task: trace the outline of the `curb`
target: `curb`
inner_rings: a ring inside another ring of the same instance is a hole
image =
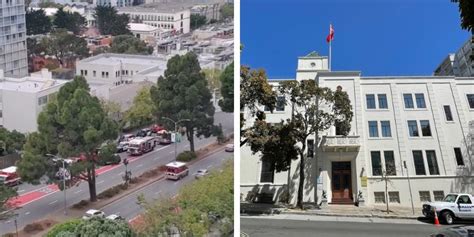
[[[408,219],[417,220],[421,218],[422,219],[427,219],[429,218],[418,216],[420,217],[412,216],[405,216],[389,215],[369,214],[349,214],[329,213],[320,213],[314,212],[310,213],[306,212],[296,212],[282,211],[281,214],[305,215],[309,215],[309,216],[313,215],[318,216],[326,216],[347,217],[368,218],[374,218],[395,219]]]

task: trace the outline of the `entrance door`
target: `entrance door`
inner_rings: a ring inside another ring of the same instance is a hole
[[[339,204],[349,203],[353,203],[352,196],[351,168],[351,162],[332,162],[332,203]]]

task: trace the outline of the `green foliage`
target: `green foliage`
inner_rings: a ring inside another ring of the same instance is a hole
[[[151,96],[150,91],[150,87],[143,87],[137,94],[134,99],[133,104],[130,108],[125,115],[124,122],[128,123],[132,128],[137,128],[152,123],[154,117],[153,115],[155,108]]]
[[[64,11],[63,8],[59,8],[55,15],[54,14],[54,19],[53,23],[56,29],[65,29],[74,33],[75,34],[79,34],[81,30],[85,25],[86,21],[86,19],[78,13],[76,12],[73,13]]]
[[[221,18],[224,19],[233,18],[234,16],[234,5],[231,3],[226,3],[220,8]]]
[[[122,113],[120,104],[116,102],[100,99],[101,104],[104,111],[110,119],[114,120],[114,121],[118,122],[122,120],[123,113]]]
[[[0,155],[4,155],[16,153],[18,151],[22,150],[22,148],[26,141],[26,139],[25,135],[21,133],[16,131],[17,130],[9,131],[3,127],[1,128],[0,129]]]
[[[25,18],[26,20],[27,35],[32,35],[49,33],[50,32],[52,28],[52,24],[50,18],[46,16],[46,13],[41,9],[37,10],[26,10]]]
[[[51,34],[50,37],[43,38],[41,44],[45,49],[47,54],[55,56],[57,58],[61,65],[64,65],[64,61],[68,59],[72,59],[84,57],[88,55],[87,42],[83,39],[69,33],[63,29],[60,29]]]
[[[43,226],[39,223],[33,222],[34,223],[27,224],[23,229],[24,232],[29,233],[36,231],[40,231],[44,230]]]
[[[69,221],[56,225],[47,233],[46,237],[56,237],[60,236],[65,237],[88,236],[100,236],[123,237],[129,237],[134,236],[132,231],[129,227],[127,223],[124,221],[109,220],[104,218],[93,218],[89,220],[76,219]]]
[[[113,197],[121,192],[123,191],[121,190],[125,190],[129,187],[128,186],[127,184],[120,184],[113,187],[107,189],[99,194],[98,197],[100,199],[110,198]]]
[[[61,8],[64,7],[60,4],[58,3],[53,2],[55,1],[45,0],[40,0],[39,4],[38,2],[38,7],[43,8]]]
[[[108,118],[103,110],[99,101],[96,97],[92,97],[89,92],[89,87],[86,81],[83,77],[77,77],[72,81],[67,83],[60,89],[55,99],[49,102],[38,117],[38,131],[28,136],[25,146],[25,152],[24,157],[18,164],[19,172],[22,178],[28,182],[35,182],[43,175],[47,175],[53,182],[58,182],[54,175],[58,167],[52,164],[51,158],[45,158],[46,154],[57,154],[61,157],[76,157],[81,154],[85,156],[85,161],[75,163],[69,167],[71,174],[73,178],[72,182],[82,179],[86,180],[89,184],[91,201],[96,201],[95,182],[95,166],[97,159],[96,151],[104,141],[116,138],[118,133],[117,126],[115,122]],[[30,166],[35,163],[38,166]]]
[[[151,96],[156,108],[156,113],[157,119],[167,126],[170,130],[174,130],[174,125],[161,117],[167,117],[176,121],[184,119],[189,119],[190,121],[181,123],[186,126],[186,134],[190,145],[191,151],[194,151],[194,136],[201,137],[201,136],[208,137],[212,135],[215,109],[211,103],[212,96],[207,84],[207,80],[201,70],[197,57],[194,53],[188,53],[182,56],[177,55],[168,60],[167,68],[163,76],[158,79],[157,86],[151,87]]]
[[[17,193],[15,189],[8,187],[4,185],[0,184],[0,220],[5,220],[10,218],[14,216],[14,212],[11,211],[12,207],[8,201],[17,196]]]
[[[27,41],[27,52],[28,58],[32,58],[30,57],[40,55],[45,52],[46,52],[46,48],[39,42],[34,38],[27,38],[26,43]]]
[[[95,14],[94,16],[96,20],[98,28],[102,35],[110,35],[115,36],[122,35],[131,34],[130,30],[128,29],[129,17],[127,14],[118,14],[117,9],[112,6],[97,6],[95,10]]]
[[[451,2],[459,3],[459,9],[461,21],[461,25],[462,29],[465,29],[471,31],[474,35],[474,2],[471,0],[451,0]]]
[[[52,227],[53,228],[49,231],[48,232],[45,237],[55,237],[59,236],[60,233],[68,232],[70,233],[74,233],[74,231],[78,225],[83,221],[79,219],[74,219],[56,225]]]
[[[184,151],[182,152],[177,156],[176,160],[179,161],[184,162],[188,162],[195,159],[197,157],[195,153],[196,152],[188,151]]]
[[[223,98],[219,102],[219,106],[221,107],[222,111],[231,113],[234,112],[234,63],[232,63],[226,67],[224,71],[220,76],[220,80],[222,85],[221,88],[221,93]]]
[[[196,29],[206,24],[207,22],[206,16],[201,15],[197,14],[191,14],[190,18],[190,22],[191,26],[190,26],[192,30]]]
[[[153,47],[149,46],[143,41],[137,38],[132,35],[119,35],[115,37],[114,37],[112,42],[111,47],[109,50],[110,53],[133,54],[137,54],[148,55],[152,53],[153,53]]]
[[[208,85],[211,91],[218,89],[221,87],[221,83],[220,78],[222,73],[221,70],[217,69],[204,69],[202,70],[205,75],[208,82]]]

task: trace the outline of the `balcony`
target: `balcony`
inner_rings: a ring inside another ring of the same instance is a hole
[[[355,152],[359,150],[361,144],[360,143],[360,136],[356,135],[344,136],[339,135],[331,136],[325,135],[322,139],[321,146],[323,151],[328,152],[344,151],[345,152]]]

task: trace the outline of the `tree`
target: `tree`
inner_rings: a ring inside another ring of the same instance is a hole
[[[126,113],[124,122],[129,123],[130,127],[134,128],[149,124],[153,121],[154,117],[153,114],[155,110],[153,102],[151,98],[150,87],[143,87],[137,94],[134,99],[133,104],[130,109]]]
[[[202,70],[206,77],[210,90],[213,91],[217,89],[221,88],[221,84],[220,77],[222,72],[221,71],[221,70],[213,68],[214,69],[204,69]]]
[[[470,0],[451,0],[452,2],[460,4],[459,5],[459,9],[461,21],[461,28],[467,30],[469,30],[473,35],[474,33],[474,2]]]
[[[86,21],[86,19],[78,13],[76,12],[73,13],[64,11],[63,8],[59,8],[55,15],[54,14],[54,19],[53,23],[56,28],[65,29],[72,32],[77,35],[78,34],[79,34],[82,29],[85,25]]]
[[[138,54],[149,55],[153,53],[153,47],[149,46],[143,41],[137,38],[132,35],[121,35],[114,37],[111,46],[109,50],[110,53],[131,54]]]
[[[33,133],[28,136],[23,158],[18,165],[19,174],[25,182],[34,183],[38,183],[39,179],[46,175],[50,182],[55,182],[61,184],[55,175],[59,167],[47,154],[56,154],[61,157],[83,157],[82,161],[72,164],[69,168],[72,178],[68,185],[71,185],[81,180],[87,181],[89,186],[90,200],[93,202],[97,200],[95,183],[96,179],[95,168],[99,159],[97,151],[105,141],[117,138],[118,130],[116,123],[107,117],[101,106],[99,99],[90,95],[89,87],[86,81],[83,77],[77,76],[74,80],[64,85],[59,91],[55,99],[49,102],[46,107],[38,116],[38,132]]]
[[[201,15],[197,14],[191,14],[190,18],[191,28],[193,30],[198,28],[206,24],[207,22],[206,16]]]
[[[84,57],[88,55],[87,42],[83,39],[69,33],[62,29],[59,29],[53,33],[48,37],[43,38],[41,44],[45,48],[48,55],[54,55],[59,62],[61,66],[65,66],[65,60],[69,60]]]
[[[212,96],[207,84],[207,80],[201,70],[197,56],[191,52],[183,56],[177,55],[168,60],[167,67],[163,76],[159,77],[157,85],[151,88],[151,95],[156,108],[156,118],[174,130],[174,125],[161,117],[167,117],[177,121],[183,119],[189,119],[190,121],[184,122],[186,129],[186,133],[190,146],[191,151],[194,151],[194,136],[201,137],[201,136],[208,137],[212,135],[212,131],[215,131],[213,123],[215,109],[211,103]]]
[[[117,220],[111,220],[104,218],[93,218],[89,220],[80,220],[76,219],[72,220],[56,225],[48,232],[47,237],[68,236],[102,236],[125,237],[129,237],[134,236],[132,231],[128,225],[125,221]]]
[[[61,4],[57,3],[53,2],[55,1],[45,0],[40,0],[39,4],[38,2],[38,7],[43,8],[59,8],[64,7]]]
[[[224,112],[233,112],[234,110],[234,64],[233,62],[225,68],[223,74],[222,72],[220,76],[221,88],[221,94],[223,98],[219,101],[219,105]]]
[[[16,131],[17,130],[9,131],[3,127],[1,128],[0,129],[0,155],[4,156],[3,155],[16,153],[21,150],[26,141],[26,139],[25,135],[21,133]]]
[[[123,115],[120,104],[116,102],[102,99],[100,99],[101,104],[104,111],[109,118],[117,122],[121,121]]]
[[[10,218],[15,214],[10,210],[13,208],[10,202],[9,201],[13,198],[17,196],[17,194],[16,190],[6,186],[2,184],[0,184],[0,220],[5,220]]]
[[[46,16],[46,14],[43,9],[38,9],[40,10],[26,10],[25,18],[26,20],[27,35],[33,35],[49,33],[51,31],[52,25],[50,18]]]
[[[235,17],[234,16],[234,5],[231,3],[226,3],[221,7],[220,11],[221,15],[221,18],[225,20],[226,19]]]
[[[96,20],[97,26],[102,35],[110,35],[114,36],[121,35],[131,34],[130,30],[128,29],[129,17],[127,14],[118,14],[117,10],[112,6],[96,6],[95,11],[94,17]]]

